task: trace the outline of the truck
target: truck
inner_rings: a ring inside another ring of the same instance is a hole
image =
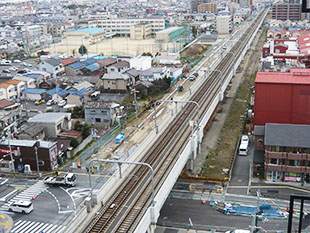
[[[45,184],[50,185],[58,185],[75,186],[76,184],[76,175],[73,173],[64,173],[66,174],[62,174],[54,176],[46,176],[43,181],[44,181]]]

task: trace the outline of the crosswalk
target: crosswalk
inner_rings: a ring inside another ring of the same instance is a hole
[[[64,230],[65,226],[52,224],[48,223],[35,222],[31,221],[19,220],[14,225],[11,231],[11,233],[62,233]]]
[[[8,206],[15,201],[30,201],[35,195],[35,197],[39,195],[39,194],[44,191],[49,187],[41,180],[39,180],[28,188],[22,191],[6,203],[2,207],[2,209],[8,209]]]

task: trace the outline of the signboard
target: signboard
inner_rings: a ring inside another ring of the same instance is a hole
[[[287,176],[283,179],[286,181],[291,181],[296,182],[297,181],[297,177],[291,177]]]
[[[10,150],[8,149],[4,149],[0,148],[0,153],[5,153],[6,154],[10,153]],[[14,153],[14,150],[11,150],[12,153]]]

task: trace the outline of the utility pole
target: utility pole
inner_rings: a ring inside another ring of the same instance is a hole
[[[39,178],[41,178],[41,174],[39,168],[38,152],[38,151],[38,142],[37,140],[35,147],[34,146],[36,159],[37,171]]]
[[[11,162],[12,162],[12,172],[15,173],[15,168],[14,161],[12,153],[10,140],[11,138],[11,128],[9,129],[8,142],[9,150]]]

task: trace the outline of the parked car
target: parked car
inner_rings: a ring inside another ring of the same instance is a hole
[[[54,100],[50,99],[52,100],[48,100],[46,104],[48,106],[50,106],[54,104]]]
[[[6,69],[1,71],[4,73],[10,73],[10,70]]]
[[[194,81],[196,77],[193,75],[192,74],[189,78],[190,81]]]
[[[24,74],[28,72],[25,70],[20,70],[16,72],[19,74]]]
[[[3,65],[8,65],[12,63],[10,60],[6,60],[4,59],[0,61],[0,64]]]
[[[12,61],[14,62],[12,63],[21,63],[21,60],[16,59]]]
[[[35,102],[35,105],[39,105],[43,103],[45,101],[41,100],[39,100]]]
[[[41,58],[37,58],[33,61],[38,62],[42,61],[39,59]]]
[[[17,71],[19,69],[17,67],[13,66],[8,69],[12,71]]]
[[[24,62],[22,64],[27,67],[32,67],[32,65],[28,63]]]
[[[191,75],[195,76],[195,78],[198,77],[198,73],[196,72]]]
[[[66,105],[66,100],[61,100],[58,104],[59,107],[62,107]]]
[[[25,213],[30,213],[33,209],[33,205],[31,201],[16,201],[12,203],[9,206],[8,210],[12,212]]]

